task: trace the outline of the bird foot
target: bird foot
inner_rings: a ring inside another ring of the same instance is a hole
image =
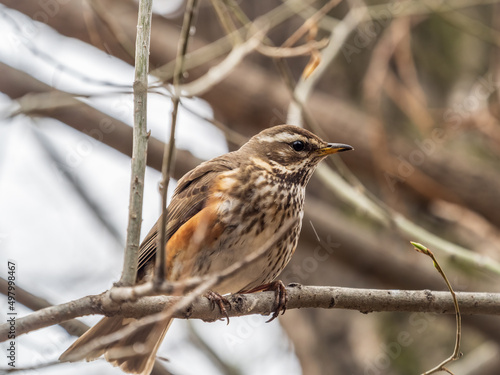
[[[224,315],[227,320],[227,324],[229,324],[229,318],[227,310],[225,305],[227,305],[231,310],[231,305],[229,301],[218,293],[213,291],[208,291],[205,296],[211,302],[212,308],[213,309],[215,309],[216,304],[217,305],[222,315]]]
[[[270,283],[262,285],[247,292],[248,293],[252,293],[260,291],[275,291],[275,298],[274,311],[270,319],[265,323],[271,322],[279,316],[280,312],[284,314],[286,310],[286,305],[288,301],[288,295],[285,286],[281,280],[277,280]]]

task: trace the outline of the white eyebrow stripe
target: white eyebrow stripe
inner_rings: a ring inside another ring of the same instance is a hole
[[[285,133],[280,133],[273,136],[263,136],[259,137],[259,141],[268,142],[275,142],[277,141],[282,142],[289,143],[298,139],[304,140],[306,139],[302,136],[297,134]]]

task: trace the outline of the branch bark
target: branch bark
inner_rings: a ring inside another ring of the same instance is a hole
[[[16,285],[15,296],[16,294],[16,302],[20,303],[25,306],[34,311],[36,311],[53,306],[50,302],[43,298],[37,296]],[[68,321],[60,322],[60,326],[64,329],[71,335],[77,336],[81,336],[89,327],[85,324],[77,320],[72,320]],[[5,279],[0,277],[0,290],[3,294],[7,294],[3,291],[7,291],[7,287],[8,283]]]
[[[160,218],[160,224],[157,248],[161,249],[157,254],[156,267],[154,281],[158,284],[162,282],[165,278],[166,256],[166,250],[165,246],[167,241],[166,233],[168,213],[167,194],[170,178],[172,171],[175,147],[175,131],[177,123],[177,116],[180,99],[178,87],[182,80],[184,60],[187,50],[190,33],[198,2],[197,0],[189,0],[186,7],[176,61],[176,66],[173,85],[176,93],[172,98],[171,124],[169,142],[165,147],[163,155],[162,168],[162,178],[160,188],[162,214]]]
[[[388,311],[409,312],[429,312],[443,314],[455,314],[452,296],[447,292],[424,290],[419,291],[368,289],[333,287],[303,286],[299,284],[291,284],[286,288],[289,298],[287,309],[309,308],[340,309],[356,310],[364,313]],[[88,296],[67,303],[45,308],[16,320],[16,336],[85,315],[98,314],[109,316],[122,315],[126,317],[137,318],[161,312],[172,307],[187,297],[157,296],[140,298],[136,301],[118,304],[112,301],[108,291],[99,295]],[[235,294],[227,297],[231,306],[227,310],[229,317],[257,314],[267,315],[274,311],[275,295],[272,291],[252,294]],[[474,293],[458,292],[457,297],[462,314],[469,315],[500,315],[500,293]],[[205,321],[214,321],[225,318],[218,309],[214,309],[210,301],[204,297],[199,297],[187,307],[175,311],[172,317],[186,319],[201,319]],[[0,329],[0,341],[6,341],[9,330],[8,324],[1,324]]]
[[[134,131],[131,169],[132,171],[130,190],[129,218],[127,230],[127,239],[125,249],[123,270],[120,281],[121,285],[133,285],[136,278],[141,226],[142,222],[142,214],[144,183],[146,164],[148,138],[147,129],[147,106],[148,84],[149,58],[152,11],[152,0],[144,0],[139,2],[139,11],[137,25],[135,66],[135,79],[133,87],[134,95]]]
[[[16,285],[16,301],[22,304],[32,310],[37,311],[45,308],[54,307],[51,303],[45,299],[37,296]],[[89,329],[89,327],[81,321],[74,319],[60,322],[59,325],[71,335],[79,337]],[[163,366],[159,360],[157,360],[154,367],[151,375],[171,375]],[[0,277],[0,292],[4,293],[7,289],[7,281]],[[36,370],[40,368],[35,365]],[[21,369],[17,368],[18,372]]]

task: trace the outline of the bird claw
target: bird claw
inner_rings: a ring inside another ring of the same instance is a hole
[[[275,296],[274,311],[270,319],[266,323],[270,322],[279,317],[280,311],[283,315],[286,310],[286,305],[288,301],[288,295],[285,286],[281,280],[277,280],[267,284],[262,285],[248,291],[245,291],[245,293],[252,293],[264,291],[275,291]]]
[[[269,284],[264,291],[275,291],[275,308],[272,317],[265,322],[267,323],[271,322],[279,316],[281,311],[282,316],[286,310],[286,305],[288,301],[288,295],[285,286],[281,280],[277,280]]]
[[[219,308],[220,312],[227,320],[227,324],[229,324],[229,316],[227,310],[225,306],[226,304],[231,310],[231,305],[229,301],[218,293],[213,291],[208,291],[206,294],[206,298],[210,301],[212,306],[212,310],[215,309],[216,304]]]

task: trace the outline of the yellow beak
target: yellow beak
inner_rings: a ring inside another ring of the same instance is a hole
[[[350,150],[354,150],[355,149],[351,146],[346,144],[336,143],[329,143],[327,146],[322,148],[318,149],[318,154],[322,156]]]

